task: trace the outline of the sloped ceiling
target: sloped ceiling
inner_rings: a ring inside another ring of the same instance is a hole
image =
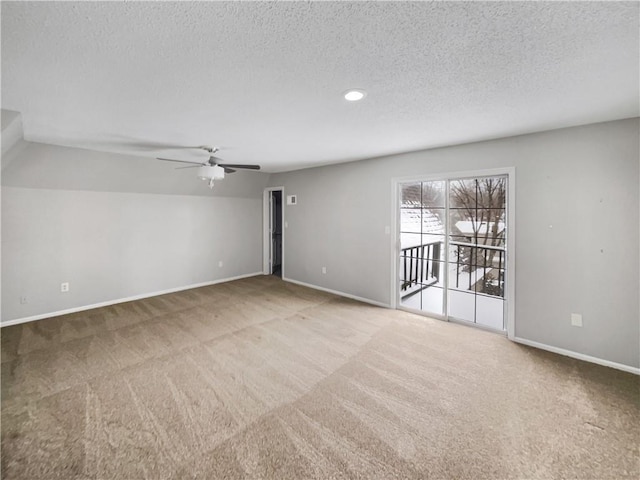
[[[22,112],[25,140],[154,157],[159,154],[181,159],[199,155],[197,151],[139,151],[131,142],[149,141],[188,145],[216,145],[227,147],[220,155],[228,162],[261,163],[265,171],[274,172],[595,122],[639,116],[639,4],[635,2],[165,2],[2,2],[2,108]],[[365,89],[369,95],[359,103],[346,103],[341,94],[352,87]]]
[[[3,157],[2,187],[38,188],[60,190],[79,190],[105,192],[167,194],[215,197],[228,197],[261,198],[270,176],[266,173],[249,171],[238,171],[216,182],[214,188],[210,189],[206,182],[199,180],[194,169],[175,169],[175,164],[155,161],[139,156],[91,151],[83,149],[22,141]]]

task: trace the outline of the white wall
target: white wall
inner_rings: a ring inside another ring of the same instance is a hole
[[[631,119],[445,148],[416,152],[345,164],[271,175],[270,186],[284,185],[287,195],[298,194],[298,205],[286,207],[285,256],[286,276],[291,279],[390,304],[392,238],[383,231],[391,222],[391,178],[398,177],[516,166],[516,221],[515,336],[628,366],[638,367],[640,359],[639,280],[639,119]],[[571,312],[583,313],[584,328],[571,327]],[[321,273],[321,266],[327,266],[327,275]]]
[[[2,210],[2,322],[208,282],[259,272],[262,268],[262,192],[268,180],[268,174],[252,172],[236,173],[218,183],[213,191],[197,179],[193,170],[173,170],[173,165],[147,159],[25,142],[8,154],[14,156],[2,172],[1,206]],[[61,282],[70,282],[70,293],[60,293]],[[20,304],[20,296],[27,296],[27,304]]]
[[[261,271],[261,200],[253,198],[208,197],[31,189],[4,187],[2,191],[2,321],[46,313]],[[60,293],[60,282],[70,282],[70,293]],[[28,304],[20,304],[20,296],[27,296]],[[217,267],[221,259],[224,267]]]

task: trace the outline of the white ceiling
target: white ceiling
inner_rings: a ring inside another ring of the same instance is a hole
[[[22,112],[26,140],[153,156],[159,152],[136,150],[129,142],[144,141],[190,145],[212,144],[228,148],[219,154],[228,162],[261,163],[266,171],[274,172],[575,125],[639,116],[639,3],[577,2],[548,3],[532,2],[310,2],[156,2],[134,3],[106,2],[2,2],[2,108]],[[360,103],[346,103],[341,94],[352,86],[367,90],[368,96]],[[188,158],[190,151],[163,151],[164,156]]]

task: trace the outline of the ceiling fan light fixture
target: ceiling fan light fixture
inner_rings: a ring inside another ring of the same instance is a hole
[[[248,164],[228,164],[219,158],[212,155],[219,150],[216,147],[201,146],[203,147],[196,147],[211,153],[207,162],[200,162],[185,160],[162,158],[158,157],[157,159],[163,161],[180,163],[189,165],[187,166],[178,167],[178,169],[191,168],[197,168],[197,177],[208,183],[209,188],[213,188],[214,184],[214,180],[221,180],[225,178],[225,173],[235,173],[237,169],[260,170],[260,165]]]
[[[352,102],[358,101],[363,99],[366,95],[366,91],[359,89],[351,89],[347,91],[346,91],[343,96],[347,101]]]
[[[224,169],[221,167],[216,165],[212,166],[208,165],[204,165],[198,168],[197,176],[204,180],[214,180],[223,179],[225,175]]]

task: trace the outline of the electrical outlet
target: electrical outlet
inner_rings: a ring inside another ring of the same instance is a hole
[[[21,296],[20,299],[20,303],[23,304],[27,304],[28,302],[28,300],[26,296]]]
[[[221,269],[223,266],[223,261],[220,260],[218,263],[218,265]]]
[[[63,282],[65,283],[61,283],[61,292],[69,292],[70,286],[69,282]]]
[[[581,314],[573,313],[571,315],[571,324],[572,326],[581,327],[583,326],[582,320],[582,316]]]
[[[326,274],[327,272],[327,271],[326,267],[322,267],[322,274]]]

